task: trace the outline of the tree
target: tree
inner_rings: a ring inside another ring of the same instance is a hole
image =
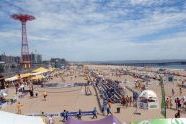
[[[1,63],[0,65],[0,73],[3,73],[4,71],[4,67]]]

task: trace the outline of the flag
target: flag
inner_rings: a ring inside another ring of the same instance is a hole
[[[160,75],[160,83],[162,96],[161,107],[161,112],[164,117],[165,119],[166,117],[166,106],[165,95],[165,91],[162,77]]]

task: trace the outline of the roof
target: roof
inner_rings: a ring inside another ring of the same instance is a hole
[[[18,76],[16,74],[15,76],[8,78],[5,79],[5,81],[13,81],[18,80]]]
[[[149,97],[156,98],[157,98],[157,96],[155,92],[151,90],[145,90],[138,96],[140,97],[151,98]]]
[[[25,74],[20,74],[20,78],[26,78],[31,76],[33,74],[29,73],[23,73]]]
[[[39,68],[38,68],[32,71],[32,72],[36,73],[39,72],[44,73],[50,71],[48,69],[41,67]]]
[[[41,117],[36,117],[30,116],[20,115],[12,113],[1,111],[0,112],[0,123],[3,124],[45,124],[42,119]]]

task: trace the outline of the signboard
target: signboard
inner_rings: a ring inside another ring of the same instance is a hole
[[[171,118],[167,119],[159,119],[147,120],[141,121],[131,122],[131,124],[186,124],[186,118]]]

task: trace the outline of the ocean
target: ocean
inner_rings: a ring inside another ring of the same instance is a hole
[[[105,65],[103,64],[116,65],[120,65],[135,66],[141,66],[139,67],[147,66],[152,67],[163,68],[178,69],[182,69],[186,70],[186,60],[129,60],[125,61],[103,61],[89,62],[87,63],[97,64],[101,64]]]
[[[156,66],[159,68],[163,68],[176,69],[182,69],[186,70],[186,65],[176,64],[177,65],[172,65],[160,66]]]

